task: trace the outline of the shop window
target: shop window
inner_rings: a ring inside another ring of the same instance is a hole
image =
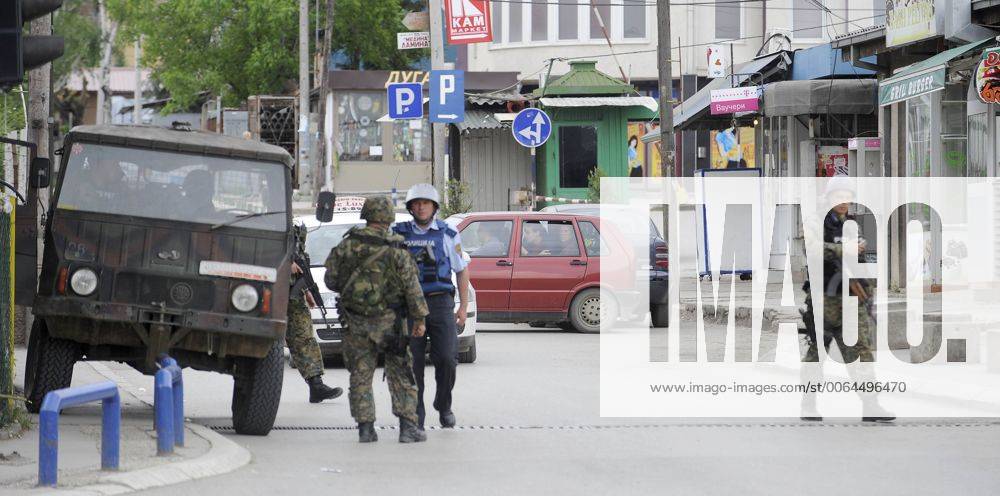
[[[934,100],[934,94],[930,93],[911,98],[906,101],[906,164],[908,177],[930,177],[932,164],[932,145],[931,141],[932,111]]]
[[[539,2],[531,4],[531,29],[532,33],[531,38],[532,41],[546,41],[548,38],[548,6],[547,2]]]
[[[646,0],[623,0],[624,5],[622,18],[623,28],[623,35],[625,39],[646,38]]]
[[[600,39],[604,39],[605,35],[594,9],[600,13],[600,17],[603,21],[604,25],[610,27],[611,13],[611,7],[606,1],[603,5],[589,6],[587,8],[590,14],[590,38],[595,40]]]
[[[885,24],[886,2],[885,0],[872,0],[872,15],[875,16],[873,20],[873,25],[878,25]]]
[[[559,128],[559,164],[560,188],[586,188],[588,184],[588,176],[592,169],[598,166],[597,157],[597,126],[565,126]]]
[[[823,37],[822,24],[822,11],[817,7],[815,3],[809,0],[793,0],[793,38],[800,39],[818,39]]]
[[[430,125],[426,119],[398,121],[393,122],[393,160],[400,162],[422,162],[431,160],[432,148],[430,130]]]
[[[578,21],[579,15],[578,0],[559,0],[558,15],[558,25],[559,27],[558,40],[574,40],[578,39]]]
[[[966,177],[967,171],[967,148],[966,85],[962,83],[948,83],[941,95],[941,104],[942,114],[941,119],[942,165],[940,175],[946,177]]]
[[[715,39],[726,40],[736,39],[741,37],[741,18],[742,14],[740,5],[729,0],[716,0],[715,11]]]
[[[339,161],[381,161],[383,153],[382,148],[382,125],[376,121],[386,112],[385,92],[349,92],[339,94],[337,111],[339,128]]]
[[[503,9],[504,3],[500,2],[493,2],[491,6],[492,11],[493,33],[493,44],[499,44],[503,43]]]

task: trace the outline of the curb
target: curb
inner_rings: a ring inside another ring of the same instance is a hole
[[[205,454],[197,458],[121,473],[110,474],[100,478],[97,483],[86,486],[50,491],[38,494],[62,495],[118,495],[188,482],[231,472],[249,464],[252,458],[251,453],[245,448],[204,426],[198,424],[186,423],[186,427],[211,444],[211,449]]]

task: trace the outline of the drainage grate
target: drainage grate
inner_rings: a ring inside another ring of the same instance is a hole
[[[967,422],[955,421],[907,421],[888,423],[846,421],[806,422],[738,422],[692,423],[628,424],[557,425],[541,426],[491,425],[473,425],[457,426],[450,430],[465,431],[494,431],[499,430],[522,431],[584,431],[658,429],[669,428],[840,428],[955,428],[1000,427],[1000,421],[971,421]],[[356,425],[339,425],[337,426],[276,426],[271,430],[280,431],[356,431]],[[232,425],[207,425],[212,430],[225,433],[234,432]],[[398,426],[390,425],[375,426],[380,430],[398,430]],[[427,430],[445,430],[437,426],[427,426]]]

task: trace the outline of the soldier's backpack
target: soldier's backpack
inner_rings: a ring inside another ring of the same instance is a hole
[[[349,237],[370,245],[381,245],[359,265],[341,288],[340,299],[341,306],[350,313],[368,316],[375,315],[387,308],[386,296],[385,292],[394,275],[385,273],[382,266],[376,262],[392,248],[401,248],[401,244],[380,238],[357,233],[352,230],[345,235],[345,239]]]

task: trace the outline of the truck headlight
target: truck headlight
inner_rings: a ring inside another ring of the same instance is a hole
[[[248,284],[242,284],[233,290],[231,298],[231,302],[236,309],[242,312],[248,312],[252,310],[257,306],[259,299],[259,293],[254,287]]]
[[[98,279],[96,273],[92,270],[88,268],[80,268],[71,275],[70,286],[74,292],[81,296],[88,296],[96,290],[98,283]]]

